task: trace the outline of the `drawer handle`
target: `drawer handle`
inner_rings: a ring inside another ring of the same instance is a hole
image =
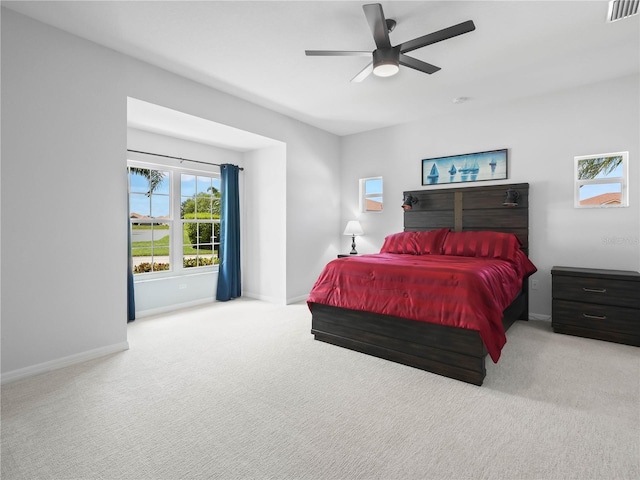
[[[606,320],[607,317],[605,316],[596,315],[584,314],[583,312],[583,317],[593,319],[602,320]]]
[[[604,288],[600,289],[596,289],[588,288],[583,287],[583,291],[593,293],[606,293],[607,290]]]

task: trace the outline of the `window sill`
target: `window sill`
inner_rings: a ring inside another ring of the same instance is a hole
[[[148,273],[134,275],[134,284],[151,282],[190,277],[206,275],[217,274],[218,272],[218,266],[204,269],[194,272],[186,272],[182,273],[170,272]],[[139,276],[145,276],[142,278]]]

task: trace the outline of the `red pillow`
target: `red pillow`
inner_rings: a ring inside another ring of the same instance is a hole
[[[450,255],[477,257],[498,258],[514,262],[521,245],[515,234],[489,231],[464,231],[462,232],[449,232],[444,241],[443,250],[443,254]]]
[[[385,237],[384,243],[379,253],[411,254],[416,255],[418,254],[418,248],[414,236],[414,232],[401,232],[392,234]]]
[[[449,232],[449,228],[442,228],[442,229],[427,231],[414,232],[418,250],[418,254],[422,255],[425,254],[434,254],[438,255],[442,253],[443,244],[446,236]]]
[[[393,234],[387,236],[379,253],[413,254],[411,255],[434,254],[440,254],[443,241],[449,229],[444,229],[419,232],[401,232]]]

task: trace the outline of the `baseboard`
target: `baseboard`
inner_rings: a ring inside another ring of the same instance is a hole
[[[274,304],[283,304],[283,300],[280,298],[258,294],[253,292],[243,291],[242,296],[247,298],[251,298],[251,299],[263,301]]]
[[[529,314],[529,319],[531,320],[535,320],[546,321],[551,322],[551,315],[542,314],[530,313]]]
[[[287,299],[287,305],[304,301],[308,300],[309,294],[304,294],[306,295],[300,295],[300,296]]]
[[[242,296],[249,298],[275,304],[283,304],[288,305],[299,302],[304,301],[308,298],[308,294],[303,295],[296,297],[288,298],[284,301],[280,298],[258,294],[253,292],[244,291]]]
[[[215,299],[207,298],[178,304],[155,308],[146,310],[136,311],[136,319],[141,318],[148,317],[160,314],[171,312],[178,310],[215,302]]]
[[[1,377],[0,383],[5,384],[69,366],[98,358],[115,353],[121,352],[129,349],[129,345],[127,341],[83,352],[27,367],[3,373]]]

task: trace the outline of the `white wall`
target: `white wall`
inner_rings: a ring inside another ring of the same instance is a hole
[[[241,235],[242,241],[243,285],[243,295],[276,303],[286,303],[286,266],[287,238],[281,233],[286,231],[287,223],[286,190],[286,146],[282,144],[245,153],[244,160],[246,170],[244,175],[243,218]]]
[[[127,260],[126,227],[126,164],[127,132],[126,101],[128,96],[272,138],[286,144],[286,203],[283,208],[287,226],[276,233],[286,249],[274,249],[271,261],[286,269],[286,275],[275,275],[275,281],[287,283],[266,296],[283,297],[288,302],[305,297],[323,265],[334,255],[326,246],[334,242],[339,226],[339,138],[333,135],[73,36],[2,8],[2,363],[3,381],[61,364],[64,360],[126,347],[126,270]]]
[[[342,165],[342,224],[359,215],[366,235],[358,239],[358,251],[368,253],[379,251],[385,235],[403,230],[401,202],[403,190],[434,188],[421,186],[421,159],[502,148],[508,148],[510,157],[509,178],[506,182],[482,182],[482,184],[528,182],[530,186],[530,256],[538,268],[539,289],[531,291],[530,313],[548,316],[551,311],[551,281],[550,270],[553,265],[563,265],[632,270],[640,270],[640,113],[639,77],[633,76],[549,95],[529,98],[488,110],[473,110],[473,103],[463,104],[459,114],[360,134],[343,138]],[[615,209],[573,209],[573,156],[629,150],[630,207]],[[358,178],[383,175],[385,210],[381,213],[358,214]]]
[[[286,269],[288,302],[302,301],[307,298],[313,284],[328,261],[334,259],[339,250],[335,242],[335,234],[340,232],[340,207],[341,199],[339,175],[340,171],[340,143],[330,136],[315,135],[310,127],[299,131],[298,142],[287,142],[287,164],[286,169],[287,201],[287,262]],[[330,237],[325,236],[330,231]],[[323,234],[317,235],[320,230]]]
[[[92,45],[36,24],[3,9],[2,14],[2,357],[2,372],[14,372],[73,356],[126,348],[126,264],[127,238],[123,231],[126,214],[126,171],[123,158],[126,147],[126,91],[121,77],[114,73],[122,70],[123,62],[120,56],[106,49],[99,51]]]

